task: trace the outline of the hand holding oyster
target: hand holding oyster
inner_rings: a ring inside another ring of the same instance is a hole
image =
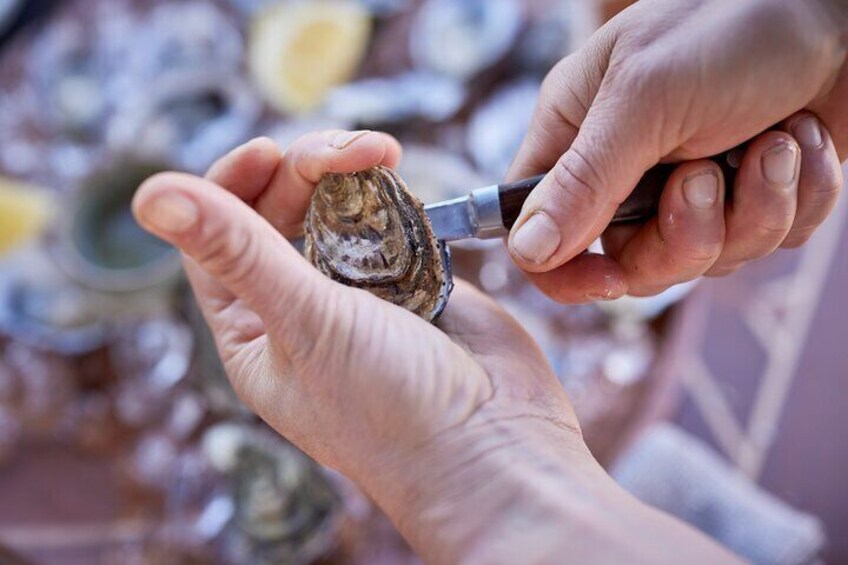
[[[446,245],[436,239],[422,204],[408,189],[401,178],[390,168],[379,166],[366,171],[350,174],[331,173],[324,176],[316,189],[305,222],[305,254],[307,259],[324,274],[348,286],[364,289],[381,298],[409,310],[427,321],[434,321],[444,309],[452,287],[449,258]]]

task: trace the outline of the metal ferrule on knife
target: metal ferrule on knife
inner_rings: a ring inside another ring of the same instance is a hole
[[[502,216],[498,184],[473,190],[469,195],[451,200],[430,205],[425,207],[427,214],[430,219],[438,238],[444,241],[453,241],[470,238],[487,239],[502,237],[508,234]]]

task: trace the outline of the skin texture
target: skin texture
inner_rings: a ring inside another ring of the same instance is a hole
[[[724,275],[781,247],[795,247],[804,243],[834,208],[843,182],[839,163],[848,156],[848,70],[846,63],[846,3],[837,1],[755,0],[734,3],[724,0],[642,0],[609,22],[578,52],[562,61],[545,80],[533,123],[509,174],[512,180],[552,170],[530,197],[508,241],[514,260],[543,291],[560,302],[578,302],[631,295],[651,295],[702,275]],[[645,170],[659,162],[684,162],[666,186],[657,218],[643,226],[605,229],[618,204],[625,199]],[[718,167],[703,159],[750,140],[735,185],[733,202],[723,200],[724,182]],[[684,183],[692,179],[717,179],[719,189],[709,205],[693,205]],[[606,256],[584,253],[589,244],[602,235]],[[518,232],[531,217],[538,241],[522,239]],[[777,124],[777,131],[762,132]]]
[[[353,172],[381,164],[394,168],[400,157],[400,146],[390,137],[376,132],[352,137],[344,132],[326,132],[303,138],[284,154],[269,139],[258,139],[232,152],[213,166],[205,179],[172,172],[154,176],[139,189],[132,208],[143,227],[182,250],[188,275],[232,383],[240,398],[272,427],[318,461],[351,476],[385,510],[420,555],[431,563],[494,562],[546,563],[558,561],[565,552],[579,560],[672,562],[681,553],[711,563],[733,558],[695,531],[634,500],[615,485],[589,453],[566,395],[536,344],[511,317],[490,299],[461,281],[437,327],[360,289],[344,287],[318,273],[285,239],[299,233],[308,201],[320,177],[327,172]],[[658,538],[676,540],[671,545],[655,543]]]

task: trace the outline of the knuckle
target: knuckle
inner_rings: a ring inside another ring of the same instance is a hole
[[[675,264],[694,264],[713,263],[721,254],[724,247],[724,238],[715,236],[698,238],[688,233],[681,233],[677,230],[671,234],[666,230],[661,233],[661,240],[666,245],[669,256]]]
[[[710,278],[715,278],[724,277],[735,273],[741,268],[741,264],[738,265],[734,265],[714,267],[705,273],[704,276]]]
[[[783,242],[780,247],[787,249],[796,249],[806,244],[812,236],[816,228],[802,228],[800,229],[793,229]]]
[[[720,255],[722,248],[721,244],[700,244],[702,245],[687,246],[678,250],[677,255],[677,262],[689,265],[698,265],[709,264],[715,261]]]
[[[806,183],[802,183],[801,190],[809,191],[810,195],[816,198],[816,205],[825,205],[829,204],[831,200],[835,200],[841,192],[843,185],[843,178],[841,168],[836,165],[820,175],[816,182]]]
[[[703,272],[719,258],[723,249],[723,242],[696,242],[688,244],[680,244],[670,247],[668,258],[668,271],[675,274],[677,278],[683,278],[687,280]],[[677,279],[675,282],[684,282]]]
[[[663,284],[638,284],[638,283],[632,286],[628,294],[635,297],[649,297],[658,295],[670,288],[675,283]]]
[[[606,200],[602,187],[603,180],[595,166],[577,148],[572,148],[560,159],[553,171],[553,180],[555,188],[563,195],[587,206],[595,207]]]
[[[260,250],[255,236],[247,230],[225,226],[213,232],[208,239],[203,251],[197,261],[215,275],[223,277],[235,284],[239,284],[252,278],[258,268]]]
[[[731,223],[729,227],[732,231],[727,239],[753,249],[766,249],[775,247],[784,239],[791,228],[796,217],[796,206],[793,198],[776,198],[771,201],[763,201],[758,208],[736,218]]]
[[[793,218],[787,217],[780,220],[773,220],[769,222],[765,222],[761,223],[754,228],[752,239],[759,244],[759,247],[767,247],[772,243],[782,241],[786,236],[792,226]]]
[[[727,253],[721,258],[722,262],[727,261],[736,264],[741,264],[758,260],[771,254],[774,250],[778,248],[786,236],[787,230],[783,230],[780,232],[775,232],[768,237],[762,237],[749,240],[747,243],[737,244],[738,248],[731,252]]]
[[[644,54],[644,50],[625,58],[618,63],[615,77],[619,93],[629,99],[638,99],[647,96],[654,96],[663,92],[670,82],[675,78],[668,60],[663,58]]]

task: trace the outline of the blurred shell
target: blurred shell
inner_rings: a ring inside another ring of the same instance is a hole
[[[276,435],[242,424],[226,422],[217,425],[207,431],[202,440],[204,453],[215,468],[230,477],[234,504],[234,518],[226,549],[227,563],[278,564],[312,563],[330,553],[339,537],[341,502],[333,486],[314,462]]]
[[[416,67],[427,69],[463,80],[467,80],[502,60],[509,52],[520,33],[524,20],[522,6],[515,0],[466,0],[462,2],[451,0],[427,0],[422,6],[410,36],[412,58]]]
[[[378,297],[405,308],[428,321],[434,321],[445,307],[452,285],[446,247],[436,239],[422,205],[410,192],[397,174],[385,167],[376,168],[355,174],[328,174],[320,181],[306,219],[305,254],[308,260],[327,276],[346,285],[367,290]]]
[[[260,115],[261,108],[247,84],[223,70],[198,69],[168,73],[159,78],[155,84],[127,97],[118,104],[115,117],[111,120],[107,133],[107,142],[114,151],[140,156],[150,160],[162,160],[175,161],[175,165],[193,172],[203,172],[221,155],[248,138]]]
[[[414,71],[390,77],[371,78],[343,85],[334,89],[328,96],[325,108],[327,114],[336,118],[372,126],[402,122],[411,119],[420,118],[437,123],[447,121],[455,116],[466,100],[466,89],[460,82],[452,78],[424,71]]]
[[[505,85],[496,91],[479,107],[470,120],[466,135],[468,151],[479,168],[494,179],[504,178],[514,157],[518,151],[531,123],[541,85],[535,79],[523,79],[517,82]]]

